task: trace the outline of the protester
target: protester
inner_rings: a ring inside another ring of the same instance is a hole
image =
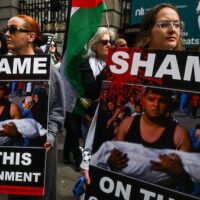
[[[136,43],[136,47],[143,48],[157,49],[172,50],[184,50],[180,35],[182,26],[180,18],[176,8],[169,4],[164,4],[164,3],[156,6],[149,10],[145,15],[142,21],[141,28],[138,39]],[[87,137],[83,155],[84,155],[81,165],[82,170],[82,174],[85,176],[87,184],[90,184],[90,179],[88,171],[89,169],[89,162],[92,149],[94,135],[94,131],[89,132]],[[188,148],[186,150],[190,149],[188,144]]]
[[[56,45],[55,41],[52,41],[50,46],[49,48],[49,52],[52,64],[59,70],[60,69],[61,61],[61,56],[57,49],[57,45]]]
[[[85,99],[90,99],[90,102],[86,102],[93,105],[87,109],[83,115],[83,119],[82,128],[84,131],[83,135],[87,135],[88,128],[89,124],[87,122],[91,119],[94,112],[93,110],[96,108],[95,100],[98,99],[100,93],[103,74],[101,72],[105,65],[105,62],[108,51],[108,49],[111,45],[111,38],[110,34],[114,34],[111,31],[104,27],[100,27],[95,34],[90,40],[87,46],[87,52],[85,61],[80,67],[81,77],[82,83],[84,90],[85,95]],[[82,116],[73,113],[67,112],[66,116],[66,120],[65,127],[67,131],[65,139],[63,155],[63,159],[65,163],[70,163],[70,152],[72,152],[75,160],[78,171],[80,169],[81,155],[79,148],[79,138],[81,134],[81,124]]]
[[[88,43],[87,50],[86,58],[85,62],[81,65],[80,69],[81,73],[82,82],[84,89],[85,93],[85,97],[91,99],[91,100],[95,100],[99,97],[101,89],[101,86],[104,74],[102,70],[104,69],[109,47],[111,47],[112,43],[112,39],[114,39],[114,33],[112,29],[109,29],[104,27],[100,27],[95,34],[90,40]]]
[[[96,108],[97,102],[101,91],[102,81],[103,80],[105,75],[103,71],[105,64],[108,52],[109,47],[111,47],[112,43],[112,39],[114,39],[114,33],[112,29],[109,29],[104,27],[100,27],[95,34],[90,40],[88,43],[87,50],[86,59],[84,63],[80,66],[81,76],[82,82],[85,94],[85,98],[89,99],[90,101],[91,106],[90,107],[85,109],[85,112],[83,118],[83,125],[87,131],[89,127],[87,122],[87,118],[88,118],[92,119],[94,112]],[[84,133],[85,136],[88,133]]]
[[[117,47],[129,47],[127,45],[127,41],[126,40],[122,38],[119,38],[115,40],[115,42],[114,46]]]
[[[47,151],[46,178],[45,193],[44,200],[56,200],[56,150],[57,152],[56,145],[56,137],[62,126],[65,114],[64,111],[64,100],[63,87],[61,79],[58,72],[55,68],[51,66],[50,88],[50,92],[49,96],[50,96],[49,106],[48,131],[46,141],[44,145]],[[35,55],[34,49],[39,38],[40,34],[40,28],[36,21],[32,18],[28,16],[24,15],[18,15],[13,17],[8,20],[7,27],[5,30],[5,34],[7,38],[8,47],[12,54],[13,55]],[[15,200],[22,199],[39,199],[39,197],[28,197],[18,196],[9,195],[9,200],[11,199]]]

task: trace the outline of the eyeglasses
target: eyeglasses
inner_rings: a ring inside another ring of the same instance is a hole
[[[179,21],[160,21],[155,24],[161,29],[165,30],[166,29],[173,28],[182,30],[183,28],[183,23]]]
[[[50,47],[56,47],[56,44],[51,44]]]
[[[113,45],[114,42],[110,40],[100,40],[99,43],[100,43],[104,46],[109,44],[108,43],[111,45]]]
[[[4,27],[4,32],[5,34],[8,30],[10,34],[15,34],[17,32],[31,32],[28,30],[23,28],[13,25],[9,26],[8,25],[5,29]]]

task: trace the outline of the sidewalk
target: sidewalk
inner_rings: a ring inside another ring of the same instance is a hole
[[[67,165],[62,163],[63,147],[64,140],[65,136],[64,134],[59,134],[58,139],[58,159],[57,178],[57,200],[76,200],[78,199],[74,197],[72,191],[73,186],[80,176],[80,172],[76,172],[74,168],[75,165],[73,165],[74,163]],[[7,195],[4,195],[0,194],[0,200],[7,200]]]
[[[74,166],[75,168],[75,164],[74,163],[67,165],[62,163],[63,148],[64,138],[65,137],[64,134],[60,134],[58,137],[58,165],[57,184],[57,194],[58,192],[57,200],[74,200],[78,199],[74,197],[72,191],[73,186],[80,176],[80,172],[76,172]]]

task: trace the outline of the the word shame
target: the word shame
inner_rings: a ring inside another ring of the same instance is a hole
[[[47,57],[30,57],[20,58],[16,57],[12,59],[9,59],[9,57],[5,57],[0,59],[0,74],[3,73],[10,75],[8,74],[46,74],[47,72]]]
[[[144,53],[140,52],[135,52],[133,51],[131,55],[130,52],[122,51],[117,51],[112,53],[111,57],[111,61],[110,68],[111,72],[115,74],[122,75],[126,73],[130,73],[130,75],[137,76],[140,70],[144,70],[144,77],[162,78],[161,79],[167,76],[173,80],[184,81],[189,81],[194,80],[194,82],[200,82],[200,55],[193,55],[187,54],[182,57],[179,51],[179,54],[173,53],[167,54],[162,55],[152,52],[146,54],[144,59]]]

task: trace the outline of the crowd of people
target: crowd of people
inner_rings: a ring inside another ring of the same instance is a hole
[[[115,33],[111,28],[99,27],[97,31],[87,44],[87,52],[84,57],[84,61],[80,66],[80,73],[82,84],[84,91],[83,113],[79,115],[68,110],[65,104],[64,86],[60,76],[61,56],[58,51],[56,41],[52,40],[50,45],[43,45],[40,49],[38,42],[41,36],[39,24],[32,18],[25,15],[17,15],[8,20],[7,27],[4,34],[0,34],[0,43],[1,55],[31,55],[46,54],[50,55],[51,63],[51,75],[49,85],[40,81],[36,86],[34,82],[29,82],[13,81],[0,86],[0,121],[11,119],[32,118],[42,125],[48,132],[41,142],[36,145],[41,145],[45,147],[47,151],[47,162],[46,183],[44,200],[56,200],[56,165],[57,155],[56,142],[57,134],[62,131],[63,127],[67,130],[63,147],[63,163],[69,164],[73,158],[75,160],[76,170],[81,172],[86,179],[86,183],[90,185],[89,166],[90,162],[89,156],[98,149],[105,140],[124,141],[141,144],[147,147],[159,149],[176,149],[187,152],[195,151],[199,152],[200,146],[199,140],[200,136],[200,126],[192,127],[190,131],[186,129],[175,120],[171,114],[175,111],[189,115],[193,118],[197,118],[200,106],[200,95],[196,93],[191,95],[184,92],[174,93],[165,92],[152,88],[144,88],[140,86],[120,85],[103,85],[103,80],[109,76],[109,72],[106,72],[106,63],[109,47],[124,48],[128,47],[127,41],[123,38],[119,38],[115,39]],[[145,15],[142,21],[138,38],[134,45],[129,44],[129,47],[133,47],[166,50],[184,51],[185,49],[181,39],[181,33],[182,25],[181,20],[176,8],[170,4],[163,3],[156,6],[149,10]],[[179,158],[176,154],[173,159],[168,155],[164,155],[159,158],[161,162],[152,162],[152,169],[156,171],[163,171],[172,176],[176,176],[178,181],[177,185],[184,184],[187,193],[193,193],[192,189],[187,184],[191,182],[190,178],[183,168]],[[110,168],[115,171],[124,168],[127,164],[130,157],[117,149],[113,149],[107,161]],[[100,103],[99,113],[102,113],[104,125],[100,130],[102,133],[100,137],[95,139],[93,144],[94,132],[89,131],[91,124],[95,118],[95,112]],[[15,137],[22,143],[22,138],[14,125],[8,134],[9,130],[4,129],[4,134]],[[39,197],[30,197],[9,195],[8,199],[21,200],[26,199],[39,200]],[[11,100],[16,96],[24,99],[18,105]],[[82,153],[79,147],[80,145],[79,140],[81,137],[85,145]],[[200,188],[195,194],[196,196],[200,196]],[[174,188],[174,183],[169,187]],[[83,156],[87,154],[87,159]],[[13,144],[16,144],[16,139]]]

